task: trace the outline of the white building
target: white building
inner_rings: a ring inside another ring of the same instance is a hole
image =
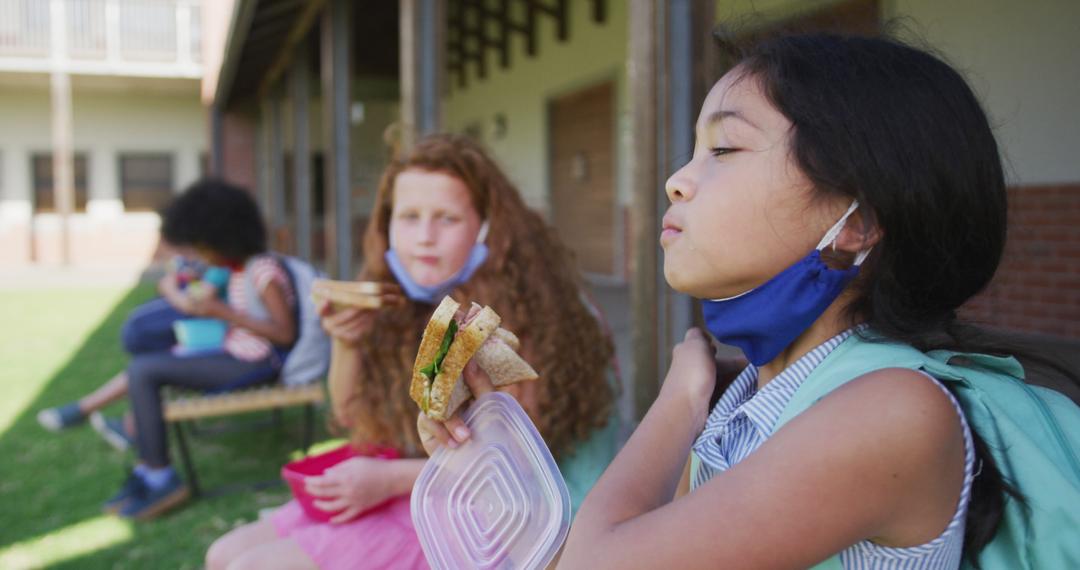
[[[146,265],[156,247],[159,221],[156,212],[174,192],[196,179],[207,169],[207,118],[200,100],[200,82],[203,73],[200,0],[0,0],[0,145],[0,257],[0,268],[34,264],[69,263],[135,267]],[[64,212],[65,161],[52,159],[70,154],[70,214]]]

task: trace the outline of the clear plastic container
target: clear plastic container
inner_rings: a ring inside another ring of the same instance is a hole
[[[568,490],[556,463],[539,433],[519,404],[510,396],[496,392],[478,398],[462,417],[472,431],[472,438],[457,449],[441,448],[432,455],[417,480],[412,492],[411,511],[413,522],[429,564],[436,569],[544,569],[558,552],[567,536],[571,517],[571,504]]]

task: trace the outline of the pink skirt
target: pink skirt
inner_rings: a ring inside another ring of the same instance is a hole
[[[346,523],[337,525],[313,520],[304,513],[297,501],[293,500],[279,508],[271,515],[270,520],[279,536],[292,539],[322,570],[371,569],[429,569],[411,520],[409,495],[394,499],[382,506]]]

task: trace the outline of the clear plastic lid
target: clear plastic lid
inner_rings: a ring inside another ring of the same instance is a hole
[[[411,515],[428,562],[434,569],[529,569],[544,568],[559,551],[568,533],[571,516],[571,504],[568,490],[555,461],[535,426],[515,399],[505,394],[494,392],[478,398],[462,417],[473,433],[471,439],[457,449],[441,448],[432,455],[417,480],[412,492]]]

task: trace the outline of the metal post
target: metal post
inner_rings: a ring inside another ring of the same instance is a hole
[[[416,72],[418,41],[414,15],[419,8],[417,4],[419,0],[400,0],[399,5],[399,68],[401,96],[401,113],[402,127],[400,135],[400,143],[403,149],[411,148],[416,136],[418,116],[417,111],[418,86],[416,79]]]
[[[264,219],[269,219],[270,201],[270,146],[269,142],[270,136],[270,101],[265,98],[258,102],[255,149],[256,181],[260,207]]]
[[[310,166],[311,160],[309,126],[309,92],[308,43],[303,41],[298,45],[290,70],[290,82],[293,116],[293,182],[296,222],[296,253],[301,259],[312,260],[311,230],[312,190]]]
[[[419,38],[419,61],[417,67],[419,74],[418,112],[417,123],[418,132],[421,136],[436,132],[440,129],[441,118],[440,107],[440,79],[445,68],[441,55],[446,51],[442,48],[445,28],[445,3],[441,0],[420,0],[420,6],[418,26],[420,31]]]
[[[633,315],[634,381],[635,416],[642,417],[655,398],[659,386],[658,369],[659,319],[657,301],[658,256],[656,239],[658,222],[656,189],[658,143],[656,139],[657,82],[657,13],[660,9],[659,0],[643,0],[630,3],[630,27],[628,79],[633,112],[631,127],[632,133],[631,170],[632,192],[631,229],[633,253],[631,268],[631,298]]]
[[[270,96],[269,103],[270,108],[269,145],[267,160],[269,179],[268,225],[271,238],[271,247],[277,249],[282,245],[277,242],[279,230],[285,223],[285,203],[284,190],[285,176],[284,172],[283,109],[284,105],[283,96],[280,89],[274,88]]]
[[[73,120],[71,83],[67,68],[67,20],[64,0],[51,0],[50,7],[51,60],[52,68],[50,79],[52,128],[52,151],[53,187],[54,202],[61,219],[60,245],[62,263],[68,266],[71,262],[70,225],[70,216],[74,208],[74,189]]]
[[[211,150],[209,175],[218,178],[224,178],[224,136],[223,113],[221,109],[216,103],[210,106]]]
[[[442,55],[446,22],[445,0],[402,0],[400,4],[400,69],[402,100],[402,145],[406,148],[410,147],[417,137],[441,130],[440,96],[445,67]]]
[[[667,114],[657,113],[665,122],[667,136],[661,138],[667,151],[658,182],[658,212],[666,211],[668,200],[663,190],[667,178],[689,160],[693,152],[695,113],[693,98],[694,72],[693,43],[696,39],[692,5],[697,0],[670,0],[668,5],[666,42],[667,54],[667,88],[666,101],[658,109],[667,109]],[[667,324],[665,338],[660,339],[661,366],[666,370],[668,364],[667,357],[673,344],[682,339],[685,332],[692,324],[693,301],[690,297],[672,291],[660,271],[658,275],[658,287],[664,297]]]
[[[326,228],[328,272],[336,279],[352,278],[351,182],[350,169],[350,116],[352,75],[350,61],[352,26],[350,0],[330,0],[323,15],[321,36],[322,46],[322,84],[326,161],[327,221]]]
[[[632,154],[633,206],[631,224],[634,253],[631,278],[634,319],[635,376],[634,389],[637,416],[642,416],[653,401],[670,364],[671,349],[694,323],[694,304],[692,299],[671,289],[664,278],[661,262],[663,253],[658,243],[661,213],[668,207],[664,186],[668,177],[690,159],[693,151],[693,126],[697,106],[703,97],[704,76],[709,70],[701,48],[707,43],[708,31],[706,24],[713,8],[710,0],[643,0],[631,3],[629,80],[634,112],[632,125],[634,150]]]

